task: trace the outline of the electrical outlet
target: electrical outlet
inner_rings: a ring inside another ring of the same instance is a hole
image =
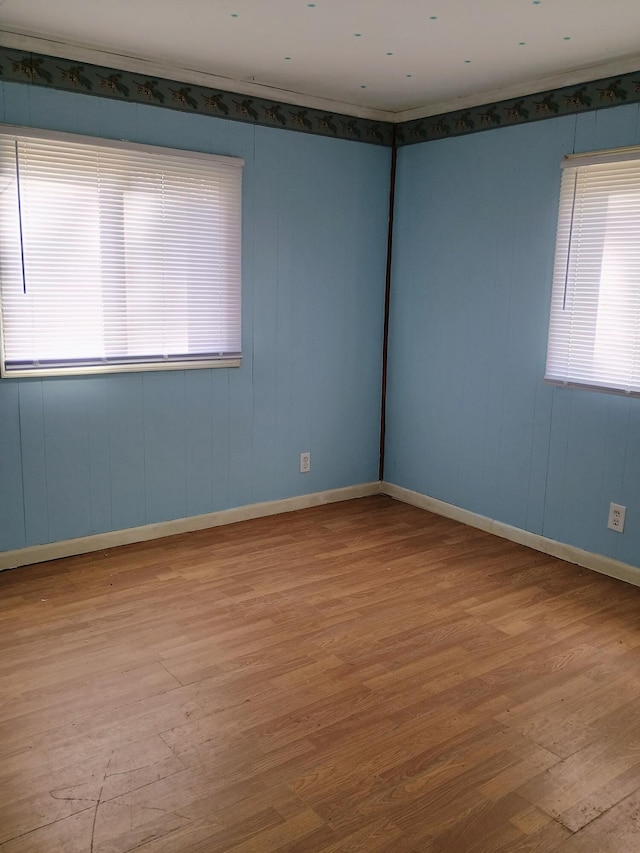
[[[608,528],[617,532],[621,533],[624,531],[624,527],[626,514],[626,507],[614,503],[610,503],[608,522]]]
[[[300,454],[300,472],[305,473],[310,472],[310,452],[304,452]]]

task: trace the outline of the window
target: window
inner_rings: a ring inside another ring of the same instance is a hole
[[[238,366],[241,357],[240,314],[241,160],[146,146],[0,127],[0,294],[3,376],[16,376],[195,367]]]
[[[547,360],[546,379],[560,384],[581,386],[640,396],[640,147],[566,157],[563,166]]]

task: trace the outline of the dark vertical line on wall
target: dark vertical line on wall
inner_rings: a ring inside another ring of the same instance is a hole
[[[51,525],[50,502],[48,485],[49,475],[47,461],[47,438],[46,419],[45,406],[44,381],[39,379],[42,422],[43,456],[44,480],[44,490],[46,502],[47,526],[47,541],[51,542]]]
[[[17,391],[18,401],[18,418],[19,440],[20,466],[22,489],[23,528],[24,534],[24,547],[29,546],[27,526],[27,506],[24,464],[24,460],[25,456],[24,452],[22,404],[21,393],[22,384],[18,383]]]
[[[389,319],[391,280],[395,192],[397,153],[396,125],[394,124],[392,138],[389,198],[389,208],[387,246],[383,335],[381,410],[379,468],[379,480],[383,481],[384,471],[385,449],[386,409]]]
[[[540,532],[542,536],[546,536],[548,528],[547,521],[547,497],[549,489],[549,481],[551,469],[551,455],[552,435],[554,420],[554,412],[556,397],[556,387],[551,387],[551,407],[549,416],[547,441],[546,460],[546,470],[543,495],[542,514],[542,523]],[[557,529],[553,534],[557,537]]]

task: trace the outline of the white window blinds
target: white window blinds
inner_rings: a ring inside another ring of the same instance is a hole
[[[0,301],[2,316],[2,371],[6,376],[230,365],[238,365],[241,353],[241,198],[242,160],[76,137],[0,128]]]
[[[631,394],[640,394],[640,148],[567,157],[563,165],[547,359],[546,378],[552,382]]]

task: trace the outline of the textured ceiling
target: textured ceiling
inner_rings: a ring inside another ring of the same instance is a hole
[[[125,68],[145,59],[166,76],[198,82],[197,75],[214,75],[219,85],[235,91],[253,91],[299,103],[332,102],[335,109],[372,117],[406,119],[618,73],[640,69],[640,0],[393,0],[224,0],[0,0],[0,42],[11,47],[28,47],[48,53]],[[94,57],[89,49],[104,52]]]

